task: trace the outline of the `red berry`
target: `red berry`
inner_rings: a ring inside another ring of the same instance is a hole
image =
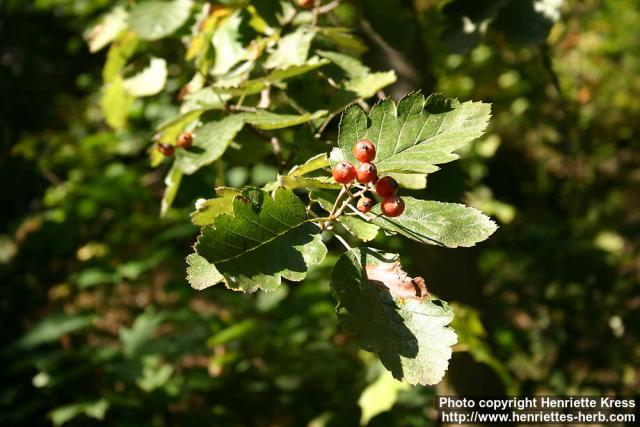
[[[395,179],[389,176],[386,176],[379,179],[376,183],[376,192],[378,196],[385,198],[385,197],[394,196],[398,191],[398,184]]]
[[[309,9],[313,7],[314,5],[314,0],[298,0],[298,4],[301,8],[305,9]]]
[[[347,184],[351,183],[356,176],[356,172],[355,168],[351,163],[347,162],[340,162],[333,167],[332,171],[332,175],[336,182],[343,184]]]
[[[377,178],[377,169],[375,165],[371,163],[361,163],[356,171],[357,177],[358,182],[365,184],[370,182],[374,182]]]
[[[369,212],[372,208],[375,202],[370,198],[362,196],[358,201],[356,207],[360,212],[365,213]]]
[[[355,144],[353,149],[353,153],[356,159],[361,162],[370,162],[375,159],[376,153],[376,147],[374,143],[368,139],[364,139],[359,141]]]
[[[405,208],[405,204],[400,196],[389,196],[384,199],[381,203],[380,207],[383,214],[388,217],[396,217],[402,214]]]
[[[176,140],[176,145],[182,148],[187,148],[191,147],[193,140],[193,133],[188,131],[185,131],[180,134]]]
[[[156,145],[156,149],[166,157],[169,157],[173,155],[175,151],[175,146],[173,145],[161,143],[157,143]]]

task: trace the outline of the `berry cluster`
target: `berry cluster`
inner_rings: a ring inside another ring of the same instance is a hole
[[[191,147],[193,140],[193,133],[188,131],[183,132],[177,137],[175,145],[160,143],[156,143],[156,149],[162,154],[166,157],[172,156],[175,152],[176,146],[185,149],[187,149]]]
[[[344,161],[335,165],[332,171],[332,175],[336,182],[345,185],[349,185],[355,179],[366,188],[370,185],[375,185],[375,191],[377,195],[383,199],[381,203],[381,210],[384,215],[390,217],[397,217],[403,213],[405,206],[404,202],[400,196],[397,196],[398,188],[397,182],[391,176],[386,176],[378,179],[376,166],[372,162],[376,155],[376,146],[372,141],[365,139],[357,142],[353,149],[354,156],[360,163],[357,169],[349,162]],[[356,207],[360,212],[365,213],[369,212],[375,204],[374,200],[363,195],[358,201]]]

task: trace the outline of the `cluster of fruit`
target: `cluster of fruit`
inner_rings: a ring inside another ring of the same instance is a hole
[[[184,149],[191,147],[193,140],[193,133],[188,131],[184,131],[178,136],[176,140],[176,145],[167,144],[163,143],[157,143],[156,148],[160,153],[167,157],[169,157],[173,155],[177,146]]]
[[[357,169],[350,162],[344,161],[335,165],[332,170],[332,174],[335,181],[346,186],[351,184],[354,179],[365,186],[366,189],[375,184],[375,192],[382,200],[380,208],[384,215],[390,217],[396,217],[402,214],[405,208],[405,204],[401,197],[397,195],[398,189],[398,182],[388,175],[378,179],[376,165],[372,162],[375,158],[376,154],[376,146],[372,141],[365,139],[357,142],[354,147],[353,152],[355,157],[360,163]],[[374,200],[363,195],[358,201],[356,206],[359,211],[363,213],[369,212],[375,204]]]

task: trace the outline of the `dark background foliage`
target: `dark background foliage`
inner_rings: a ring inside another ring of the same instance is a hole
[[[188,178],[168,216],[158,216],[165,169],[150,169],[145,153],[153,125],[174,100],[163,96],[133,108],[127,129],[116,132],[106,127],[97,104],[104,53],[89,54],[81,35],[111,3],[100,0],[13,1],[1,2],[0,111],[1,148],[0,319],[2,327],[0,413],[1,425],[92,425],[102,418],[110,425],[217,425],[350,426],[360,422],[359,396],[378,374],[378,365],[339,329],[327,285],[333,257],[300,284],[289,284],[270,294],[243,295],[216,288],[195,292],[184,282],[184,260],[197,230],[187,219],[195,199],[213,187],[213,176],[202,173]],[[374,417],[369,425],[431,426],[435,393],[629,394],[640,389],[639,199],[640,67],[640,4],[631,0],[515,1],[364,0],[350,3],[343,17],[372,47],[364,59],[374,69],[394,68],[400,79],[387,93],[397,99],[414,89],[493,103],[494,115],[487,135],[464,152],[462,159],[429,176],[422,198],[467,202],[495,217],[501,227],[489,240],[474,248],[450,250],[379,237],[376,243],[403,253],[407,271],[426,278],[430,291],[455,305],[459,342],[444,382],[435,388],[419,387],[401,391],[393,408]],[[262,185],[274,159],[266,152],[247,165],[246,159],[231,160],[237,180]],[[159,48],[171,59],[171,43]]]

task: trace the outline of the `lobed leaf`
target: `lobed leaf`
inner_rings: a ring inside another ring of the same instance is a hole
[[[381,215],[379,204],[374,207],[372,211],[377,217],[372,222],[386,230],[398,233],[418,242],[443,246],[452,248],[459,247],[469,247],[488,238],[497,228],[496,223],[477,209],[460,204],[421,200],[410,197],[403,197],[405,204],[405,210],[403,214],[397,217],[387,217]]]
[[[344,113],[340,123],[338,143],[340,148],[332,154],[332,159],[344,159],[354,162],[352,147],[360,139],[367,137],[377,144],[377,152],[375,160],[379,173],[392,172],[420,174],[430,173],[439,169],[436,165],[456,160],[459,156],[453,152],[482,135],[490,117],[490,105],[479,102],[469,102],[461,103],[456,100],[448,100],[439,95],[433,95],[426,99],[419,91],[405,97],[397,104],[391,99],[383,100],[372,108],[368,118],[362,109],[356,105],[350,106]]]
[[[301,200],[290,190],[280,188],[276,190],[273,198],[267,193],[258,189],[245,191],[242,195],[236,197],[233,202],[233,216],[225,214],[216,217],[212,226],[207,226],[203,228],[196,244],[196,252],[214,266],[220,272],[229,288],[250,292],[260,289],[267,291],[276,289],[280,285],[282,277],[294,281],[304,280],[309,266],[320,263],[326,255],[327,250],[321,239],[319,228],[308,220],[305,207]]]
[[[337,310],[340,323],[359,343],[365,350],[376,353],[385,367],[393,374],[394,378],[413,384],[433,385],[442,380],[452,353],[451,347],[458,341],[455,332],[448,326],[453,318],[453,312],[445,302],[428,298],[403,298],[393,295],[383,282],[371,281],[367,274],[367,267],[374,266],[396,268],[398,255],[380,253],[368,248],[351,250],[342,255],[334,267],[331,277],[331,289],[339,304]]]

